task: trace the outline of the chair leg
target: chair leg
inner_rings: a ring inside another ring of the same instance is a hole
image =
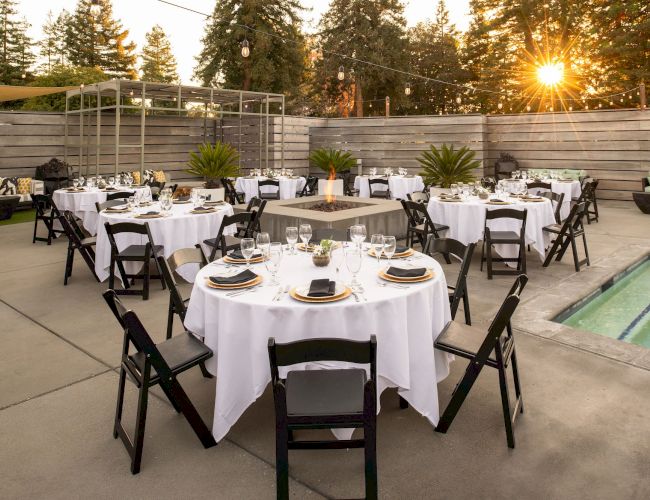
[[[147,301],[149,297],[150,275],[150,260],[146,260],[144,264],[143,284],[142,299]]]
[[[167,326],[166,339],[170,339],[172,336],[173,325],[174,317],[174,313],[173,304],[171,299],[170,297],[170,302],[168,308],[168,317]]]
[[[175,377],[170,380],[161,380],[159,384],[167,386],[168,392],[180,408],[186,419],[205,448],[213,447],[217,444],[212,434],[191,402],[189,398]]]
[[[368,421],[364,426],[364,444],[365,472],[365,496],[366,500],[376,500],[378,497],[377,472],[376,441],[376,427],[373,421]]]
[[[526,257],[525,246],[522,242],[522,245],[520,245],[520,264],[522,271],[523,274],[526,274],[527,270],[527,262]]]
[[[556,254],[561,242],[561,238],[558,236],[553,242],[553,243],[544,261],[543,266],[544,267],[548,267],[550,264],[553,258]]]
[[[463,294],[463,304],[465,320],[466,324],[471,326],[471,318],[470,311],[468,293],[466,288]]]
[[[513,379],[515,391],[515,395],[519,403],[519,412],[522,413],[524,412],[524,408],[523,399],[520,382],[518,371],[518,365],[516,357],[515,349],[513,346],[513,350],[511,356],[511,364],[513,375]]]
[[[201,371],[204,378],[214,378],[214,377],[207,369],[204,362],[201,362],[199,365]]]
[[[471,389],[482,369],[485,364],[480,364],[472,360],[467,367],[464,376],[454,390],[450,401],[444,411],[435,429],[436,432],[442,433],[446,433]]]
[[[401,396],[399,396],[399,408],[402,409],[407,409],[409,406],[409,404],[407,400],[406,400]]]
[[[114,290],[115,280],[115,267],[116,263],[113,257],[111,257],[109,275],[109,289]]]
[[[34,224],[33,241],[33,245],[36,241],[37,232],[38,224],[38,216],[36,216]]]
[[[483,238],[482,242],[481,253],[481,257],[480,270],[482,273],[483,269],[484,258],[485,246],[485,241]]]
[[[65,270],[64,282],[64,286],[67,286],[68,282],[68,278],[71,276],[72,272],[74,256],[74,248],[71,244],[68,247],[66,263]]]
[[[120,425],[122,414],[124,398],[126,375],[125,368],[121,367],[120,372],[118,386],[118,391],[116,409],[115,419],[114,424],[113,436],[116,440],[118,437],[118,426]]]
[[[116,260],[116,263],[119,271],[122,278],[123,287],[124,289],[128,289],[130,288],[129,281],[126,275],[126,271],[125,271],[123,262],[120,260]]]
[[[580,271],[580,263],[577,249],[577,245],[575,239],[575,235],[571,229],[570,235],[570,239],[575,270],[578,272]]]
[[[510,448],[515,448],[515,441],[512,420],[510,409],[510,403],[505,369],[501,361],[499,368],[498,369],[499,375],[499,381],[501,396],[503,410],[503,414],[506,431],[508,446]]]
[[[276,490],[277,500],[289,500],[288,461],[288,429],[284,423],[276,423]]]
[[[158,274],[160,280],[162,285],[162,289],[165,290],[166,288],[166,283],[165,283],[161,267],[160,266],[157,259],[154,256],[153,260],[155,264]]]
[[[492,252],[492,246],[489,240],[486,244],[487,250],[487,267],[488,279],[493,279],[493,273]]]
[[[134,447],[131,468],[132,474],[137,474],[140,470],[144,439],[148,398],[148,387],[143,384],[140,388],[139,393],[134,440]]]
[[[583,229],[582,237],[583,241],[584,250],[585,254],[585,261],[587,266],[590,266],[590,260],[588,252],[586,237],[586,234]]]

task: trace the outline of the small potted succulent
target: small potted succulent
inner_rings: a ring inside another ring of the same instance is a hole
[[[315,246],[313,250],[312,256],[312,260],[314,264],[318,267],[323,267],[327,266],[330,262],[330,254],[334,244],[334,240],[324,239],[319,243],[321,244]]]

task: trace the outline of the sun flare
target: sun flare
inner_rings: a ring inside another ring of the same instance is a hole
[[[564,64],[561,62],[556,62],[554,63],[548,63],[538,67],[537,70],[537,77],[540,83],[548,87],[554,87],[558,85],[563,81],[564,75]]]

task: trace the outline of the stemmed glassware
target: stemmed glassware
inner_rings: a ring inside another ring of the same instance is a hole
[[[383,253],[387,256],[388,260],[388,266],[390,267],[392,258],[395,253],[396,249],[396,240],[395,236],[384,236],[384,244]]]
[[[340,268],[343,262],[345,255],[345,251],[344,246],[338,246],[334,246],[330,253],[330,259],[335,268],[336,276],[335,281],[338,282],[339,280],[339,276]],[[343,245],[346,243],[343,241]]]
[[[351,284],[352,288],[358,288],[362,285],[358,282],[357,276],[361,268],[363,255],[361,247],[358,245],[351,245],[345,250],[346,265],[350,273],[352,273],[352,280]]]
[[[259,232],[256,237],[256,246],[261,252],[263,256],[268,257],[269,248],[270,244],[270,237],[269,233],[265,232]]]
[[[312,229],[310,224],[301,224],[299,228],[299,235],[302,242],[306,249],[308,247],[310,239],[311,239],[312,235]]]
[[[357,224],[350,227],[350,238],[355,244],[361,248],[363,243],[367,236],[367,231],[365,225],[361,224]]]
[[[450,186],[450,190],[452,195],[454,195],[458,194],[458,184],[454,183],[453,182]]]
[[[74,180],[73,178],[73,187],[75,190],[78,189],[79,185],[79,180],[75,178]]]
[[[295,248],[298,238],[298,227],[287,227],[285,230],[287,244],[288,244],[291,254],[294,255],[296,254]]]
[[[371,237],[371,246],[374,252],[377,259],[378,267],[380,264],[380,260],[384,247],[384,236],[381,234],[373,234]]]
[[[270,285],[279,285],[277,278],[277,273],[278,273],[283,254],[281,242],[273,242],[268,244],[267,253],[265,262],[266,270],[270,273],[272,277]]]
[[[240,245],[241,252],[246,261],[246,270],[250,269],[250,259],[252,258],[255,248],[255,242],[253,238],[242,238]]]

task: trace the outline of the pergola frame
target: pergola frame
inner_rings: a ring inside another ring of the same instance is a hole
[[[279,116],[281,121],[280,168],[284,168],[284,132],[285,98],[284,94],[277,94],[172,84],[114,79],[109,81],[83,86],[66,92],[65,120],[64,159],[67,163],[69,144],[69,116],[79,115],[79,141],[78,150],[80,175],[84,166],[86,177],[90,172],[90,125],[84,136],[84,123],[87,119],[89,126],[94,115],[96,120],[95,175],[100,175],[102,112],[115,111],[114,175],[119,173],[120,151],[125,148],[140,149],[140,174],[145,168],[146,116],[157,112],[181,116],[204,117],[204,138],[207,138],[208,123],[212,120],[216,129],[216,121],[228,117],[239,117],[239,147],[241,167],[241,137],[242,117],[258,117],[260,130],[259,153],[259,167],[262,167],[262,154],[264,150],[264,167],[269,168],[269,118]],[[140,113],[140,144],[120,144],[120,119],[124,111]],[[160,101],[175,103],[175,107],[155,106]],[[271,113],[271,105],[280,105],[280,113]],[[111,99],[115,102],[105,105],[103,101]],[[188,103],[193,106],[183,106]]]

